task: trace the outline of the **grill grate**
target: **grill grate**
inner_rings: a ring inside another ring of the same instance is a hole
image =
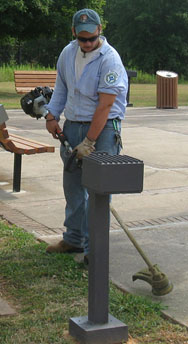
[[[137,159],[126,155],[110,155],[105,152],[94,152],[83,159],[82,172],[82,185],[87,188],[97,193],[101,193],[105,194],[110,193],[130,193],[141,192],[143,188],[143,178],[144,166],[143,161]]]
[[[143,164],[143,161],[137,159],[126,155],[109,155],[108,153],[104,152],[93,152],[95,153],[91,153],[88,158],[101,165],[113,165],[138,164]],[[86,157],[85,159],[87,159]]]

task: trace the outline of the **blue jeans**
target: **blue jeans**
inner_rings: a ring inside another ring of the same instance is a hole
[[[88,217],[88,202],[89,198],[87,189],[82,186],[81,181],[81,175],[82,171],[81,168],[77,168],[72,172],[63,171],[63,185],[66,202],[65,215],[65,220],[64,224],[67,230],[63,235],[64,241],[76,247],[84,248],[84,253],[88,255],[89,249]],[[119,144],[116,142],[115,131],[112,120],[108,120],[95,145],[96,151],[100,151],[107,152],[111,155],[115,155],[119,154],[120,150]],[[83,140],[87,134],[90,124],[84,124],[76,123],[66,120],[64,125],[63,131],[68,141],[73,148],[83,141]],[[60,153],[64,164],[67,160],[67,156],[64,145],[61,145]],[[118,121],[119,127],[121,130],[121,122]]]

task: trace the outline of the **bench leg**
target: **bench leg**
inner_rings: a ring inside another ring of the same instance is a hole
[[[13,181],[13,192],[20,192],[21,176],[21,171],[22,155],[20,154],[14,153],[14,164]]]

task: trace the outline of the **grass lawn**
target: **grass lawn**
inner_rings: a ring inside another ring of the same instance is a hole
[[[133,103],[134,108],[135,107],[155,107],[156,105],[156,85],[154,84],[131,84],[130,93],[130,103]],[[178,86],[178,106],[188,106],[188,84],[181,84],[179,85]]]
[[[33,236],[14,226],[10,226],[1,219],[0,222],[0,249],[1,253],[0,266],[0,295],[10,303],[17,311],[17,315],[0,317],[0,344],[56,344],[54,343],[72,344],[76,342],[68,335],[68,322],[70,317],[83,315],[87,315],[87,294],[88,272],[84,270],[83,265],[75,262],[73,256],[57,254],[49,255],[45,253],[46,244],[37,242]],[[167,343],[179,344],[188,343],[188,334],[186,329],[178,325],[172,324],[161,317],[161,305],[158,303],[152,303],[150,299],[123,293],[111,284],[110,289],[110,313],[125,323],[129,326],[129,344],[169,344]]]
[[[130,103],[133,103],[133,107],[156,107],[156,84],[131,84],[130,99]],[[20,101],[21,95],[16,94],[15,88],[14,86],[14,82],[0,82],[0,103],[3,104],[6,109],[16,108],[20,108]],[[178,106],[188,106],[188,84],[179,84],[178,87]]]
[[[20,108],[20,100],[21,96],[16,93],[15,89],[14,82],[0,82],[0,104],[3,104],[5,108],[5,109]]]

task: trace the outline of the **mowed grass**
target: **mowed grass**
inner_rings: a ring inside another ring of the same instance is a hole
[[[133,104],[134,107],[156,107],[156,84],[136,84],[132,83],[130,90],[130,98],[129,102]],[[21,108],[20,103],[21,95],[16,94],[14,82],[0,82],[0,103],[3,104],[6,109],[13,109],[13,108],[17,109]],[[178,106],[188,106],[188,84],[178,84]]]
[[[46,254],[46,244],[37,242],[34,237],[23,230],[14,226],[9,225],[0,219],[0,249],[1,253],[0,266],[0,295],[5,299],[13,306],[17,313],[13,316],[4,316],[0,317],[0,344],[73,344],[77,343],[68,335],[68,326],[69,318],[72,317],[87,315],[88,274],[83,265],[75,262],[72,255],[53,254],[53,255]],[[162,307],[160,303],[153,303],[149,298],[145,298],[124,293],[111,284],[109,296],[109,309],[110,313],[129,326],[129,339],[128,344],[188,344],[188,334],[186,329],[178,325],[172,324],[162,318],[161,313]]]
[[[0,104],[4,104],[2,105],[6,108],[4,109],[18,109],[22,106],[20,106],[20,101],[21,95],[18,95],[15,90],[15,87],[14,82],[8,81],[6,82],[0,82]]]
[[[134,107],[156,107],[157,102],[156,101],[157,97],[156,96],[156,85],[154,84],[131,84],[130,93],[130,98],[129,102],[133,104]],[[188,84],[179,84],[178,87],[178,106],[188,106]]]

